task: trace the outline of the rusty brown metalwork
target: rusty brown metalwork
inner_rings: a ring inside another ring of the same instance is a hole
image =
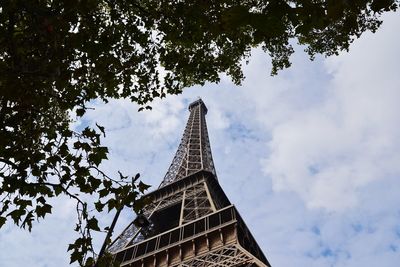
[[[152,201],[145,209],[143,215],[149,222],[148,226],[139,228],[132,222],[113,243],[109,246],[108,251],[114,255],[114,261],[119,262],[121,266],[141,267],[196,266],[251,266],[270,267],[269,263],[234,206],[229,201],[222,189],[216,177],[207,130],[205,118],[208,109],[200,98],[189,106],[190,114],[179,148],[159,188],[146,196]]]

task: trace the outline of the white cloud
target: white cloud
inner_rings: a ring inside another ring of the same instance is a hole
[[[356,206],[359,202],[358,190],[374,180],[385,179],[388,174],[400,175],[400,156],[398,152],[400,147],[399,112],[398,100],[400,99],[400,93],[398,86],[400,78],[397,74],[400,42],[400,38],[393,38],[392,31],[396,26],[393,17],[388,17],[387,22],[378,34],[368,34],[354,44],[351,53],[327,60],[324,66],[332,76],[321,90],[329,91],[323,99],[302,109],[290,108],[290,99],[278,98],[279,102],[286,106],[291,114],[278,121],[272,130],[272,138],[268,145],[271,152],[264,162],[264,171],[271,176],[274,190],[290,190],[298,193],[310,208],[324,208],[328,210],[341,210]],[[391,43],[385,40],[391,37]],[[302,89],[308,92],[308,87]]]

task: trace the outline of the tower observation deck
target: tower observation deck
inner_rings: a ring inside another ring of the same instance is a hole
[[[210,266],[251,266],[270,267],[269,263],[235,207],[229,200],[223,191],[217,179],[212,156],[205,117],[208,109],[200,98],[189,105],[190,115],[179,147],[165,176],[158,189],[146,195],[150,200],[140,218],[142,223],[138,225],[138,218],[129,224],[121,234],[108,246],[108,251],[114,255],[114,261],[119,262],[121,266],[139,267]]]

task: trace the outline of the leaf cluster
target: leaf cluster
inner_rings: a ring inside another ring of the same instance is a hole
[[[105,211],[109,212],[127,207],[136,212],[140,212],[144,205],[144,201],[141,197],[148,186],[139,180],[139,174],[131,178],[120,173],[117,179],[111,178],[99,168],[100,163],[107,158],[108,149],[101,145],[101,133],[89,128],[86,128],[79,133],[71,132],[71,138],[64,137],[59,135],[51,140],[44,136],[41,139],[45,146],[30,153],[37,153],[41,156],[39,161],[28,160],[24,155],[14,156],[12,161],[8,162],[4,161],[0,170],[1,183],[0,192],[1,199],[0,220],[0,228],[9,219],[18,226],[31,230],[35,220],[44,219],[46,215],[51,214],[52,210],[51,199],[64,195],[74,200],[76,204],[77,222],[75,230],[81,236],[67,248],[71,251],[71,263],[77,261],[82,266],[91,266],[95,258],[95,251],[92,245],[91,231],[101,231],[108,232],[107,228],[102,230],[95,215]],[[6,153],[11,153],[6,146],[2,151]],[[104,132],[104,127],[98,126],[100,130]],[[74,139],[72,144],[67,143]]]

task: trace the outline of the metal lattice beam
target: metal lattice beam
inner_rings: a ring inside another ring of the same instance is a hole
[[[187,189],[184,194],[184,200],[182,203],[182,211],[181,224],[183,224],[204,216],[215,211],[212,205],[212,201],[207,193],[206,188],[206,184],[202,183]]]
[[[181,142],[170,166],[160,186],[161,187],[201,170],[207,170],[216,175],[209,140],[205,116],[207,112],[207,108],[201,99],[200,99],[189,106],[190,114]]]
[[[176,266],[189,267],[201,267],[205,266],[210,267],[218,267],[245,266],[252,265],[254,262],[254,258],[245,253],[235,245],[230,245],[232,246],[227,246],[215,251],[211,251],[204,255],[195,258],[186,262],[182,263]]]

